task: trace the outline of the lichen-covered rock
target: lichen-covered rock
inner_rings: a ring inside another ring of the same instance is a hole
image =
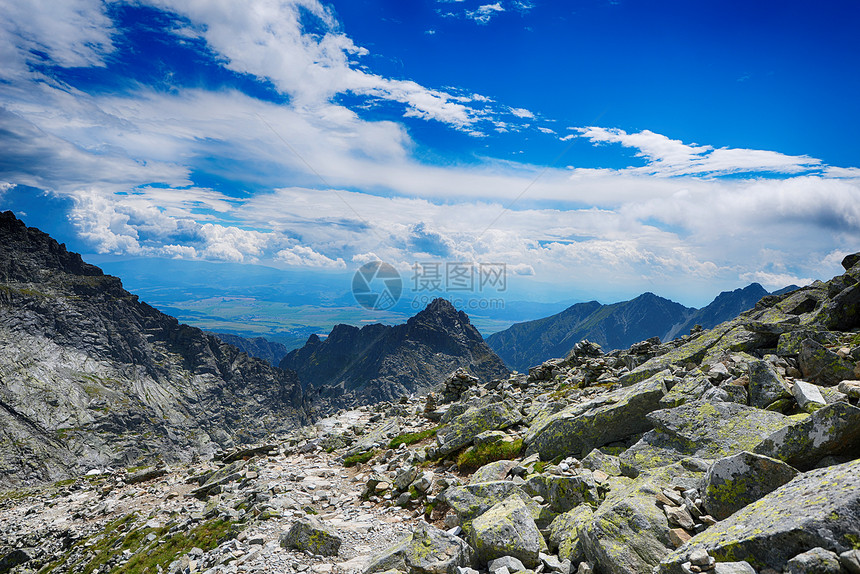
[[[768,362],[757,360],[749,364],[749,382],[748,387],[750,399],[750,406],[765,408],[777,400],[792,397],[791,390],[785,381]]]
[[[539,474],[530,477],[522,487],[527,493],[533,496],[541,496],[555,512],[566,512],[583,503],[587,503],[596,506],[600,503],[596,484],[591,473],[587,471],[576,475]]]
[[[775,432],[791,423],[791,419],[780,413],[767,411],[735,403],[698,401],[674,408],[656,411],[647,416],[656,429],[645,434],[641,440],[619,456],[624,474],[633,475],[642,470],[666,465],[690,456],[712,460],[746,451],[752,451],[756,446]]]
[[[836,553],[817,547],[797,555],[788,561],[784,570],[785,574],[841,574],[842,570],[840,566],[839,557]]]
[[[755,570],[747,561],[741,561],[739,562],[722,562],[715,564],[715,569],[713,570],[713,574],[756,574]]]
[[[616,480],[606,498],[590,520],[580,529],[579,538],[589,563],[599,565],[600,572],[607,574],[637,574],[651,571],[673,548],[669,534],[670,528],[665,514],[656,504],[656,496],[675,480],[699,481],[703,473],[688,469],[679,464],[643,473],[633,481]]]
[[[708,377],[701,373],[685,376],[681,381],[676,381],[667,394],[660,400],[659,404],[660,408],[670,408],[699,399],[707,391],[714,388]],[[669,373],[668,369],[665,373]]]
[[[558,456],[572,455],[582,457],[593,449],[648,430],[651,426],[645,415],[659,407],[659,402],[666,392],[663,378],[659,375],[631,386],[601,395],[595,399],[571,406],[532,425],[524,440],[528,447],[527,453],[538,452],[543,460],[550,460]]]
[[[598,449],[593,449],[588,455],[581,460],[582,466],[593,471],[601,471],[610,476],[621,476],[620,462],[617,456],[607,454]]]
[[[279,541],[280,545],[286,548],[308,551],[316,555],[331,556],[337,556],[342,542],[340,537],[320,520],[313,516],[307,516],[296,520],[288,531],[281,534]]]
[[[470,479],[470,484],[475,484],[483,482],[497,481],[501,481],[506,479],[511,469],[518,465],[518,462],[514,460],[501,460],[486,464],[475,471]]]
[[[781,460],[794,467],[803,470],[809,469],[826,456],[838,455],[847,453],[860,455],[860,408],[843,402],[838,402],[824,407],[803,419],[776,431],[754,448],[753,452]]]
[[[689,542],[664,558],[655,572],[659,574],[680,574],[682,564],[691,548],[702,547],[719,562],[745,560],[759,570],[767,567],[781,572],[792,557],[811,548],[820,547],[839,553],[848,550],[860,534],[860,459],[798,475],[795,479],[692,538]]]
[[[509,402],[502,401],[489,404],[478,408],[473,407],[450,421],[447,425],[437,431],[437,451],[438,456],[444,456],[472,443],[476,435],[489,430],[497,430],[507,428],[521,422],[522,416],[518,408]]]
[[[822,385],[830,386],[837,385],[840,381],[853,378],[854,363],[843,359],[834,352],[828,349],[812,339],[805,339],[801,345],[801,350],[798,357],[798,363],[804,378]]]
[[[548,549],[545,542],[532,516],[532,512],[518,496],[511,496],[483,513],[472,522],[471,541],[480,563],[504,556],[512,556],[519,559],[529,568],[535,568],[539,563],[539,553]]]
[[[516,495],[523,500],[535,504],[530,497],[521,487],[510,481],[493,481],[488,482],[449,487],[440,493],[437,498],[441,502],[447,505],[456,512],[460,519],[462,524],[466,524],[496,504],[506,499],[512,495]]]
[[[809,339],[823,345],[833,345],[837,344],[839,339],[837,335],[825,330],[817,330],[801,329],[780,335],[777,347],[777,355],[782,357],[797,356],[800,354],[803,340]]]
[[[369,566],[364,570],[364,574],[372,574],[395,569],[412,574],[457,574],[457,567],[469,567],[474,565],[474,554],[470,546],[460,538],[425,523],[419,522],[413,533],[380,554],[372,557]]]
[[[818,386],[807,382],[798,380],[792,386],[792,393],[798,404],[801,409],[807,412],[813,412],[828,404]]]
[[[748,452],[742,452],[735,455],[717,460],[709,469],[706,475],[702,492],[703,505],[709,514],[718,520],[722,520],[744,507],[792,480],[798,474],[797,470],[778,460]]]
[[[587,504],[581,504],[575,508],[557,516],[550,525],[549,530],[548,542],[551,550],[556,551],[561,560],[570,560],[572,564],[585,560],[585,554],[580,539],[580,529],[593,518],[593,508]]]

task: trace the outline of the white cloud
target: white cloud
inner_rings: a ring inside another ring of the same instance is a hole
[[[532,119],[534,118],[534,114],[527,109],[523,108],[510,108],[510,113],[517,117],[521,118]]]
[[[342,269],[346,267],[346,264],[342,258],[333,259],[315,251],[311,248],[306,246],[298,245],[277,252],[275,259],[292,266],[302,266],[323,268]]]
[[[772,151],[723,148],[715,149],[709,146],[690,145],[647,130],[629,134],[623,130],[598,127],[576,128],[581,136],[595,143],[619,143],[623,146],[638,149],[637,156],[645,158],[649,164],[644,167],[631,169],[638,172],[662,176],[701,175],[724,175],[736,173],[759,172],[772,172],[786,174],[800,173],[821,167],[820,160],[805,156],[791,156]]]
[[[476,10],[466,11],[466,17],[480,24],[485,25],[489,23],[493,17],[505,11],[500,2],[497,2],[493,4],[481,5]]]
[[[0,0],[0,12],[3,16],[0,20],[0,77],[17,79],[29,74],[28,65],[43,62],[41,54],[50,61],[65,67],[94,67],[104,66],[104,57],[113,51],[112,35],[112,23],[105,13],[106,5],[98,0],[66,0],[59,2],[52,0],[29,0],[25,2],[14,0]]]

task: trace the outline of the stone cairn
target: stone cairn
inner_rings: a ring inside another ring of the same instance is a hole
[[[479,382],[478,378],[468,373],[463,367],[459,367],[445,380],[441,403],[448,403],[457,401],[464,392],[472,387],[476,386]]]

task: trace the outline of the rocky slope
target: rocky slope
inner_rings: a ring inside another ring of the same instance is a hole
[[[781,296],[769,296],[734,320],[666,343],[644,342],[606,354],[594,343],[579,342],[568,357],[545,362],[525,373],[463,389],[456,374],[436,394],[344,411],[271,444],[222,453],[212,462],[131,471],[114,468],[45,488],[13,491],[0,496],[0,569],[20,573],[51,569],[70,572],[267,572],[452,574],[575,573],[853,574],[860,571],[860,336],[860,256],[845,258],[846,274]],[[461,393],[453,403],[438,402],[456,388]]]
[[[241,442],[251,441],[297,426],[306,418],[300,385],[294,373],[276,369],[195,328],[188,327],[150,307],[123,289],[119,279],[106,275],[34,227],[29,229],[10,212],[0,214],[0,484],[21,484],[61,478],[82,468],[103,465],[129,465],[145,459],[184,460]]]
[[[529,367],[553,357],[565,356],[577,341],[588,339],[608,350],[625,348],[636,342],[654,337],[666,341],[687,333],[697,325],[709,329],[751,308],[768,292],[756,282],[744,288],[720,293],[711,303],[700,309],[689,308],[651,293],[646,293],[629,301],[606,305],[594,301],[576,304],[558,314],[541,319],[516,324],[505,330],[487,337],[487,344],[512,368],[523,371]]]
[[[303,384],[313,389],[314,396],[336,405],[366,404],[427,391],[453,370],[462,366],[484,381],[506,376],[509,371],[486,344],[465,313],[458,311],[446,300],[437,298],[405,324],[393,326],[374,324],[360,328],[341,324],[336,326],[324,341],[313,334],[304,346],[287,354],[279,366],[297,371]]]

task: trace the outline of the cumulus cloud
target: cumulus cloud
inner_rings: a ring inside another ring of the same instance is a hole
[[[315,251],[311,248],[306,246],[298,245],[277,252],[275,259],[292,266],[300,266],[324,268],[341,269],[345,268],[346,264],[342,258],[333,259]]]
[[[471,19],[480,24],[485,25],[489,23],[493,17],[505,11],[500,2],[497,2],[493,4],[482,5],[477,8],[478,9],[466,11],[467,18]]]

